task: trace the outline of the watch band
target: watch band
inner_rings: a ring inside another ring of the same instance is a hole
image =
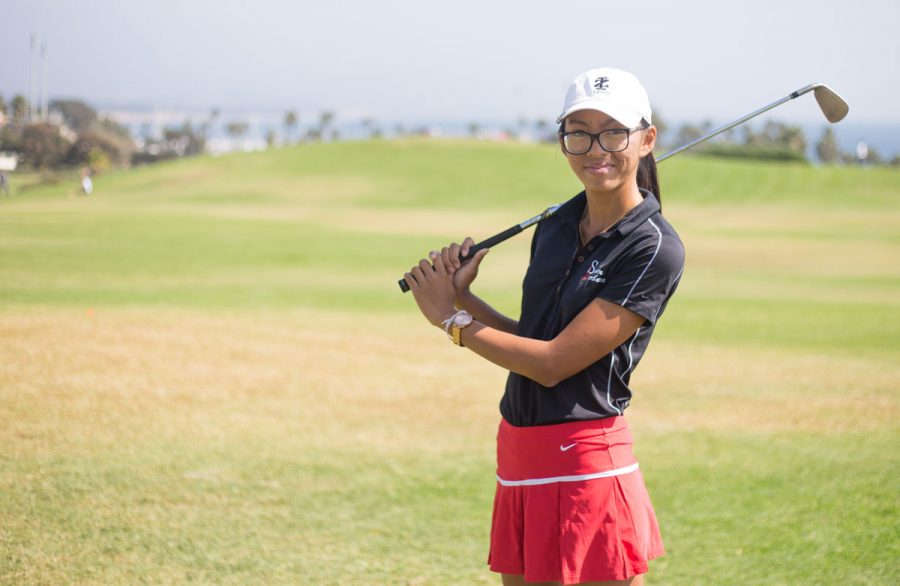
[[[448,337],[452,340],[451,327],[456,317],[461,313],[465,313],[464,310],[459,310],[445,320],[442,321],[443,328]]]
[[[473,318],[471,314],[464,310],[459,310],[447,319],[442,321],[445,332],[453,343],[458,346],[464,346],[461,339],[461,331],[472,324]],[[463,321],[461,326],[459,321]]]
[[[451,327],[451,333],[452,331],[451,339],[456,346],[464,347],[461,338],[461,333],[464,328],[459,326],[454,323]]]

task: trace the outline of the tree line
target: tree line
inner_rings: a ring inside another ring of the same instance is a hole
[[[45,119],[30,119],[27,98],[17,94],[7,103],[0,95],[0,152],[15,152],[24,164],[37,169],[53,169],[68,166],[88,166],[94,174],[110,167],[147,163],[206,152],[211,128],[222,121],[219,109],[211,109],[206,119],[197,125],[186,120],[182,125],[163,129],[160,137],[135,139],[127,129],[108,118],[103,117],[83,101],[58,99],[50,103],[50,116]],[[715,140],[696,146],[692,152],[709,156],[758,159],[776,161],[807,161],[808,141],[800,127],[768,120],[760,129],[749,126],[727,131]],[[280,141],[274,129],[269,129],[265,139],[268,146],[342,140],[334,112],[326,110],[302,132],[297,111],[289,110],[284,113]],[[552,142],[556,140],[556,127],[547,120],[519,117],[515,123],[495,132],[473,120],[466,126],[471,138],[498,138]],[[900,154],[887,161],[870,145],[861,152],[847,153],[839,148],[833,129],[829,125],[815,144],[816,157],[823,164],[846,164],[859,162],[900,165]],[[671,131],[666,121],[655,115],[660,134],[660,152],[688,143],[708,133],[712,128],[712,123],[684,124]],[[221,125],[233,142],[240,143],[251,129],[245,120],[229,120]],[[385,137],[386,129],[370,116],[359,123],[366,139],[379,139]],[[397,124],[388,131],[395,137],[430,134],[427,128],[408,128]]]
[[[29,119],[29,109],[27,100],[18,94],[7,104],[0,95],[0,151],[18,154],[22,162],[36,169],[52,169],[67,166],[88,166],[96,172],[100,172],[112,166],[128,165],[134,149],[134,144],[127,130],[108,118],[99,117],[95,111],[82,102],[75,100],[54,100],[50,105],[53,114],[46,118],[36,117]]]
[[[34,169],[57,169],[67,167],[87,166],[92,173],[99,173],[111,167],[124,167],[193,155],[206,152],[211,128],[220,121],[220,110],[213,108],[205,120],[196,125],[187,120],[180,125],[163,128],[159,136],[134,138],[129,130],[111,119],[103,116],[83,101],[70,99],[54,99],[49,105],[50,115],[45,118],[35,116],[24,95],[16,95],[8,102],[0,95],[0,152],[16,154],[21,164]],[[318,123],[307,129],[304,135],[298,135],[299,119],[295,112],[287,112],[284,121],[284,137],[280,142],[284,144],[340,140],[340,132],[334,124],[335,114],[331,111],[323,111],[319,117]],[[228,120],[221,125],[233,142],[240,143],[250,130],[248,122],[240,120]],[[366,126],[373,136],[381,135],[373,120],[368,120]],[[269,146],[275,146],[277,138],[271,129],[265,139]]]
[[[701,144],[694,148],[697,153],[710,156],[781,161],[807,161],[808,141],[802,128],[770,120],[758,129],[748,125],[739,130],[731,129],[713,141]],[[842,151],[839,147],[833,128],[829,125],[814,146],[816,157],[819,162],[825,164],[851,164],[855,163],[900,165],[900,153],[889,160],[885,159],[874,147],[866,146],[863,153]],[[670,146],[674,148],[702,137],[714,128],[709,121],[699,125],[689,124],[682,125],[675,134],[675,141]]]

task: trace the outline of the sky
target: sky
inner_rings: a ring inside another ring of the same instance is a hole
[[[159,0],[140,2],[116,0],[0,0],[0,93],[7,101],[16,93],[28,94],[30,34],[46,45],[46,79],[49,97],[76,97],[98,107],[137,105],[170,109],[327,110],[384,121],[556,119],[568,84],[582,70],[609,65],[634,72],[647,88],[655,113],[668,121],[732,120],[816,81],[828,84],[851,104],[847,122],[898,124],[900,115],[897,109],[900,5],[896,0],[709,1],[456,0],[452,1],[347,0],[309,1]],[[780,107],[778,118],[800,124],[823,120],[811,94]]]

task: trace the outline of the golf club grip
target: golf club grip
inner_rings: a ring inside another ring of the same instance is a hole
[[[468,254],[460,257],[460,260],[464,262],[470,260],[479,251],[486,248],[490,248],[514,236],[523,230],[522,226],[517,224],[504,231],[470,247]]]
[[[466,256],[460,256],[460,261],[465,262],[472,259],[478,251],[494,246],[514,236],[523,230],[522,226],[517,224],[504,231],[493,236],[481,242],[471,246]],[[398,284],[402,292],[408,292],[410,289],[405,279],[399,279]]]

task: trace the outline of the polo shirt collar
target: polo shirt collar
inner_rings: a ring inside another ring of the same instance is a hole
[[[655,196],[648,191],[641,188],[642,202],[627,212],[612,233],[617,233],[621,236],[626,236],[649,218],[660,211],[660,206]],[[586,205],[586,195],[583,191],[561,206],[559,210],[554,215],[564,222],[572,225],[577,229]]]
[[[622,236],[626,236],[652,216],[660,211],[660,205],[656,198],[651,192],[642,189],[641,193],[644,198],[643,201],[627,213],[619,224],[616,231]]]

